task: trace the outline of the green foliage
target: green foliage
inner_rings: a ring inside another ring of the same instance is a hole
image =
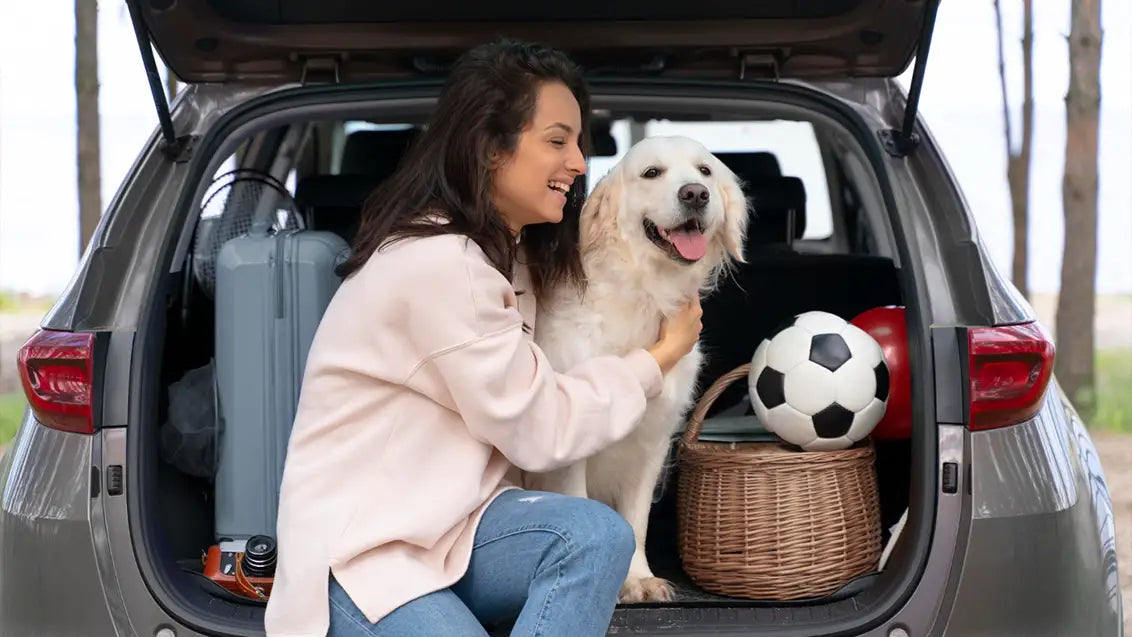
[[[1096,408],[1090,423],[1091,428],[1109,430],[1127,433],[1132,433],[1132,349],[1110,349],[1096,351],[1096,386],[1095,390]]]
[[[0,395],[0,447],[8,444],[16,434],[22,421],[27,401],[22,393],[12,393],[10,394]]]
[[[50,309],[53,302],[52,298],[40,297],[30,297],[23,295],[18,295],[11,292],[0,290],[0,313],[12,312],[33,311],[45,312]]]

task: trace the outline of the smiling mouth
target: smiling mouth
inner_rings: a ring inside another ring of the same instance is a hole
[[[644,232],[651,242],[667,254],[672,259],[686,263],[695,263],[706,255],[707,241],[703,231],[703,222],[699,219],[690,219],[680,225],[668,228],[661,228],[647,218],[643,220]]]
[[[548,188],[564,196],[568,196],[570,185],[563,182],[554,181],[550,181],[547,185]]]

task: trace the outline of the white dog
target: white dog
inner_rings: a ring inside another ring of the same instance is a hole
[[[736,175],[698,142],[684,137],[649,137],[634,145],[620,162],[596,185],[580,215],[580,237],[586,287],[562,286],[540,301],[534,336],[557,370],[565,370],[595,355],[620,354],[655,343],[662,315],[673,315],[684,300],[709,289],[732,260],[741,262],[748,217],[747,203]],[[644,551],[648,519],[653,493],[673,435],[691,406],[702,355],[698,345],[665,376],[662,393],[651,401],[639,426],[626,439],[581,462],[550,473],[525,475],[525,487],[597,499],[617,510],[633,526],[637,547],[620,598],[625,603],[671,599],[671,585],[651,572]]]

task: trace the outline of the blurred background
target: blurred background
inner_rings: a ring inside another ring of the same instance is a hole
[[[919,108],[960,181],[997,267],[1012,277],[1055,336],[1063,256],[1096,264],[1096,307],[1064,307],[1061,312],[1093,326],[1090,352],[1058,337],[1058,356],[1089,361],[1092,373],[1071,380],[1073,399],[1090,423],[1110,483],[1121,537],[1132,532],[1132,46],[1132,2],[1104,2],[1100,23],[1103,34],[1099,80],[1100,101],[1097,156],[1067,158],[1067,109],[1071,56],[1069,36],[1071,10],[1101,5],[1100,0],[954,0],[941,4]],[[91,228],[156,125],[156,117],[126,7],[121,0],[94,2],[0,3],[0,450],[13,437],[25,407],[14,365],[16,350],[34,329],[55,296],[67,285]],[[1067,174],[1096,185],[1096,206],[1064,203],[1062,183]],[[1065,245],[1066,218],[1073,224],[1097,223],[1097,245]],[[1126,622],[1132,614],[1132,542],[1120,542]],[[911,67],[902,79],[907,87]]]

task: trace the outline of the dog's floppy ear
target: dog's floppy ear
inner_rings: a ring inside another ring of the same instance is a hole
[[[585,203],[581,212],[579,223],[580,248],[584,252],[606,241],[616,232],[618,211],[621,205],[623,191],[621,171],[616,166],[598,181]]]
[[[722,177],[719,181],[722,193],[722,201],[724,212],[724,223],[722,237],[724,247],[734,260],[740,263],[746,263],[743,253],[743,249],[749,220],[749,203],[742,189],[740,179],[725,165],[718,161],[716,169],[722,173]]]

